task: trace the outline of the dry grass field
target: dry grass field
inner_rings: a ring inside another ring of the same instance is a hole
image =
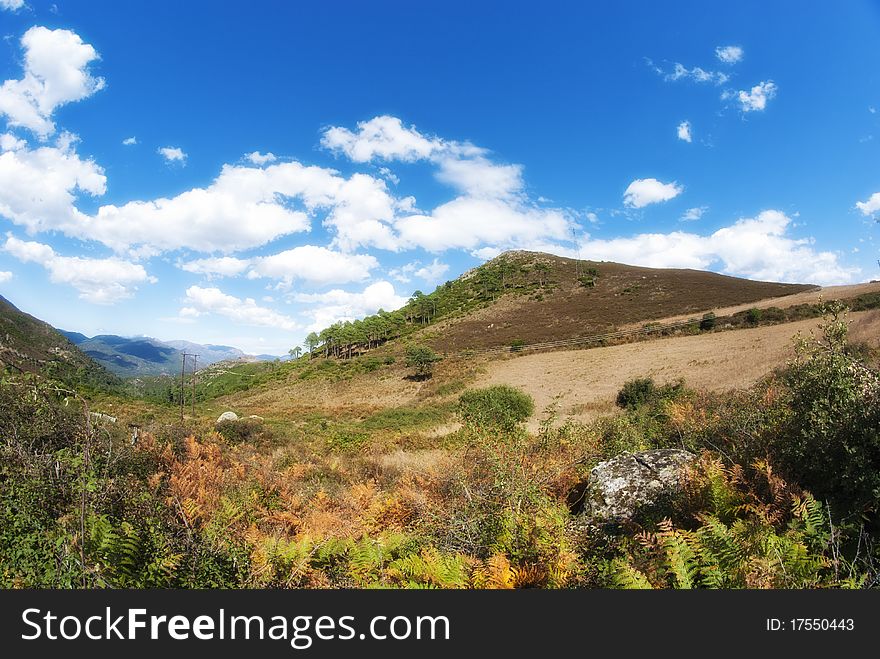
[[[793,358],[793,336],[798,332],[808,333],[816,328],[820,320],[810,320],[757,328],[654,340],[595,349],[551,352],[511,358],[490,363],[486,375],[477,381],[477,386],[507,384],[523,390],[534,397],[538,413],[558,399],[560,414],[586,420],[613,409],[615,396],[625,381],[637,377],[651,377],[662,383],[684,378],[689,386],[711,390],[725,390],[747,387]],[[852,314],[851,339],[880,347],[880,310]]]

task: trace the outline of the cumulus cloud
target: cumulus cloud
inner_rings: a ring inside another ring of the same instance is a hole
[[[130,136],[132,137],[125,138],[122,142],[123,145],[130,146],[138,144],[137,138],[134,136]]]
[[[244,156],[252,163],[259,166],[271,163],[277,160],[277,158],[273,153],[269,152],[263,154],[258,151],[254,151]]]
[[[677,135],[678,139],[686,142],[691,143],[692,139],[691,125],[689,121],[685,120],[680,123],[677,127]]]
[[[0,115],[6,115],[8,125],[27,128],[44,139],[56,130],[51,116],[57,108],[67,103],[81,100],[104,88],[105,82],[103,78],[91,76],[89,65],[100,57],[92,46],[84,43],[78,35],[68,30],[53,30],[40,26],[35,26],[26,31],[21,40],[21,46],[24,51],[23,78],[16,80],[6,80],[0,88]]]
[[[79,291],[79,298],[98,304],[111,304],[119,300],[131,297],[139,284],[144,282],[155,283],[156,279],[148,275],[143,266],[114,257],[103,259],[60,256],[50,246],[32,241],[24,241],[9,236],[2,249],[22,262],[33,262],[42,266],[48,271],[50,280],[55,283],[70,285]]]
[[[362,292],[350,292],[338,289],[316,294],[301,294],[294,296],[296,301],[309,305],[317,305],[304,311],[313,320],[307,331],[319,331],[338,321],[355,320],[375,313],[380,309],[390,312],[401,307],[407,302],[407,298],[397,295],[392,284],[386,281],[379,281],[367,286]]]
[[[283,288],[291,285],[294,280],[302,280],[316,284],[341,284],[362,281],[368,278],[372,269],[377,268],[379,264],[376,258],[371,255],[361,254],[347,254],[316,246],[304,245],[272,255],[253,259],[252,268],[248,274],[249,279],[262,277],[280,280]]]
[[[429,158],[435,151],[444,148],[441,140],[424,136],[413,127],[405,127],[399,118],[383,115],[366,121],[358,122],[356,132],[343,127],[331,127],[324,132],[321,143],[326,149],[346,155],[353,162],[364,163],[376,159],[387,160],[413,161]]]
[[[840,265],[836,253],[814,250],[811,239],[796,239],[788,235],[792,220],[779,210],[765,210],[753,218],[744,218],[707,236],[680,231],[665,234],[657,233],[640,234],[630,237],[605,240],[591,239],[581,243],[581,252],[584,258],[616,261],[650,267],[707,269],[715,265],[726,274],[761,280],[813,283],[825,285],[851,283],[860,270]]]
[[[13,277],[13,273],[9,271],[0,271],[0,283],[4,283],[10,281]]]
[[[361,254],[349,254],[311,245],[302,245],[276,254],[245,259],[233,257],[214,257],[196,260],[179,265],[183,270],[209,277],[233,277],[247,272],[248,279],[268,278],[278,280],[282,289],[289,288],[296,279],[316,285],[341,284],[362,281],[368,278],[371,270],[379,266],[377,259],[371,255]]]
[[[261,306],[252,298],[241,299],[225,293],[216,287],[205,288],[197,286],[191,286],[186,290],[185,305],[180,311],[180,317],[185,318],[194,318],[208,314],[215,314],[232,320],[237,323],[244,325],[271,327],[291,331],[301,329],[300,325],[290,317]]]
[[[737,63],[743,59],[744,52],[741,46],[720,46],[715,49],[716,57],[722,62],[728,64],[733,64]]]
[[[178,163],[185,164],[188,155],[179,147],[173,147],[167,146],[158,148],[157,152],[165,159],[166,163]]]
[[[428,215],[413,215],[399,219],[396,224],[402,242],[409,247],[420,247],[434,253],[450,249],[462,249],[473,250],[488,244],[500,248],[513,248],[542,239],[570,240],[573,221],[569,214],[561,210],[540,208],[523,201],[460,197],[441,205]]]
[[[686,210],[682,216],[680,217],[680,221],[695,221],[701,219],[704,214],[709,208],[706,206],[705,206],[691,208]]]
[[[0,9],[14,11],[24,7],[24,0],[0,0]]]
[[[667,201],[673,199],[683,192],[684,188],[676,182],[664,183],[654,178],[638,179],[631,182],[624,193],[624,204],[631,208],[642,208],[648,205]]]
[[[772,81],[762,81],[748,90],[742,90],[735,92],[730,91],[723,94],[722,98],[726,100],[732,99],[737,102],[743,112],[765,111],[768,101],[776,96],[778,89],[777,85]]]
[[[74,137],[63,132],[54,146],[45,146],[31,150],[22,142],[9,135],[0,138],[0,215],[25,228],[31,234],[44,231],[59,230],[69,233],[78,233],[86,216],[75,207],[76,194],[83,193],[94,196],[104,195],[106,188],[106,179],[103,169],[92,160],[82,160],[76,152]]]
[[[875,192],[865,202],[856,202],[856,207],[864,216],[871,216],[879,212],[880,212],[880,192]]]

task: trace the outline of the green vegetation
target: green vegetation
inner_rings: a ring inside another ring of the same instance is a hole
[[[428,294],[416,290],[402,308],[393,312],[381,311],[361,320],[337,323],[317,333],[310,334],[305,341],[311,355],[322,354],[326,357],[349,358],[379,346],[390,340],[400,338],[447,318],[465,315],[474,310],[487,305],[504,295],[538,295],[551,290],[559,283],[553,279],[553,268],[539,257],[507,253],[452,281],[448,281]],[[600,274],[596,267],[585,268],[580,284],[593,287]]]
[[[459,399],[459,415],[466,424],[473,426],[496,428],[506,431],[512,431],[516,426],[529,418],[534,412],[534,403],[530,396],[514,388],[504,385],[499,385],[491,387],[466,391]]]
[[[663,400],[673,400],[683,393],[684,388],[683,381],[658,387],[652,378],[635,378],[624,383],[616,398],[616,403],[619,407],[632,409],[647,404],[655,404]]]
[[[462,392],[457,401],[444,398],[463,389],[466,377],[421,385],[424,396],[396,408],[373,405],[303,413],[283,423],[246,418],[237,421],[168,423],[156,405],[134,444],[126,423],[132,411],[121,410],[118,425],[89,415],[99,408],[58,379],[18,372],[4,374],[0,386],[0,587],[280,587],[389,587],[486,588],[549,587],[759,588],[868,587],[880,580],[880,374],[869,352],[849,345],[844,309],[831,305],[819,340],[801,337],[793,362],[748,390],[715,394],[640,378],[624,383],[615,415],[590,424],[558,421],[551,407],[539,432],[529,433],[523,423],[535,413],[532,398],[506,385]],[[627,450],[686,448],[699,456],[682,477],[682,487],[660,511],[613,528],[598,524],[571,504],[594,465]],[[343,378],[388,367],[384,357],[363,355],[341,360],[318,357],[271,365],[246,364],[204,375],[205,392],[246,372],[270,390],[274,382]],[[440,442],[421,432],[449,422],[456,410],[465,427]]]
[[[415,377],[423,379],[431,377],[435,363],[441,360],[441,357],[434,352],[431,348],[423,345],[415,345],[407,347],[405,351],[406,366],[415,369]]]

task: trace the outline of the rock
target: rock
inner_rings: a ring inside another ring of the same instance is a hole
[[[224,412],[218,417],[217,422],[230,421],[237,421],[239,418],[237,414],[231,411]]]
[[[621,523],[631,520],[639,509],[659,502],[664,498],[679,491],[681,478],[686,466],[697,457],[688,451],[677,449],[658,449],[635,453],[625,452],[612,459],[598,464],[591,470],[584,503],[584,513],[596,520],[608,523]]]

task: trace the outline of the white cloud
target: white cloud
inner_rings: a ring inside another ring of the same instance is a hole
[[[267,278],[279,280],[281,289],[289,288],[296,279],[318,285],[351,283],[366,280],[370,275],[370,271],[379,265],[377,259],[371,255],[348,254],[313,245],[303,245],[272,255],[244,259],[233,257],[212,257],[179,264],[182,270],[212,277],[232,277],[242,274],[246,271],[249,279]]]
[[[217,276],[222,277],[233,277],[243,273],[250,266],[250,260],[225,256],[227,257],[216,257],[201,259],[178,265],[184,271],[211,277]]]
[[[718,264],[722,273],[759,280],[813,283],[825,285],[851,283],[860,270],[840,265],[836,253],[813,250],[811,239],[794,239],[787,234],[792,220],[778,210],[767,210],[752,218],[744,218],[707,236],[679,231],[667,234],[651,233],[607,240],[587,240],[580,246],[583,258],[616,261],[649,267],[706,269]]]
[[[449,265],[441,262],[435,258],[431,263],[415,270],[415,276],[429,283],[434,284],[440,281],[449,270]]]
[[[23,76],[20,80],[6,80],[0,88],[0,115],[5,115],[9,125],[27,128],[43,138],[54,132],[55,126],[51,117],[56,108],[70,102],[81,100],[104,88],[106,82],[101,78],[92,76],[88,69],[90,63],[98,59],[98,54],[92,46],[84,43],[78,35],[68,30],[51,30],[41,26],[34,26],[22,36],[21,45],[24,51]]]
[[[148,275],[143,266],[125,261],[115,257],[103,259],[59,256],[50,246],[36,242],[20,240],[9,236],[2,249],[22,262],[33,262],[42,265],[49,273],[50,282],[69,285],[79,290],[79,298],[98,304],[110,304],[122,299],[131,297],[137,289],[137,284],[145,282],[155,283],[156,279]]]
[[[27,144],[24,140],[18,138],[10,133],[0,134],[0,151],[17,151],[26,148]]]
[[[739,46],[720,46],[715,49],[716,57],[722,62],[728,64],[733,64],[737,63],[743,59],[744,53],[743,49]]]
[[[454,155],[439,158],[439,170],[436,175],[437,180],[453,186],[464,194],[476,197],[501,199],[518,194],[524,186],[521,165],[500,165],[492,162],[482,155],[470,158],[461,158]]]
[[[334,176],[320,168],[303,166],[297,163],[286,163],[262,169],[258,168],[226,165],[211,185],[186,191],[172,198],[130,202],[122,206],[106,205],[99,208],[95,217],[85,220],[77,233],[100,241],[118,251],[135,248],[151,251],[169,251],[180,248],[188,248],[195,251],[228,253],[263,245],[281,236],[308,230],[310,221],[307,210],[293,207],[292,200],[296,197],[304,198],[307,205],[329,204],[333,187],[339,185]]]
[[[178,147],[173,147],[167,146],[158,148],[157,152],[164,158],[167,163],[178,163],[185,164],[188,155]]]
[[[338,321],[352,320],[376,313],[380,308],[390,312],[401,307],[407,302],[407,298],[397,295],[392,284],[386,281],[379,281],[367,286],[362,292],[350,292],[339,289],[317,294],[300,294],[294,297],[298,302],[317,306],[304,312],[313,320],[307,331],[319,331]]]
[[[664,183],[654,178],[638,179],[631,182],[624,193],[624,204],[631,208],[642,208],[648,205],[671,200],[683,192],[684,188],[676,182]]]
[[[673,67],[671,71],[667,71],[660,67],[655,65],[651,60],[647,60],[648,65],[659,75],[666,81],[673,82],[683,80],[687,80],[699,83],[710,83],[716,85],[723,85],[729,80],[729,76],[722,72],[707,70],[697,66],[689,68],[678,62],[674,63]]]
[[[18,10],[24,6],[24,0],[0,0],[0,9],[14,11]]]
[[[184,318],[193,318],[208,314],[216,314],[232,320],[242,325],[262,326],[294,331],[302,328],[297,322],[289,317],[257,304],[255,300],[251,298],[240,299],[225,293],[216,287],[204,288],[197,286],[191,286],[186,291],[185,306],[180,311],[180,316]]]
[[[569,214],[562,210],[540,208],[519,200],[482,199],[462,196],[435,208],[430,215],[413,215],[399,219],[395,224],[403,245],[407,247],[421,247],[433,253],[456,248],[473,250],[485,245],[504,248],[515,248],[541,239],[569,240],[573,223]]]
[[[122,141],[122,144],[128,146],[137,145],[138,143],[137,139],[134,135],[130,137],[126,138]]]
[[[371,255],[346,254],[322,247],[303,245],[273,255],[252,259],[252,268],[248,274],[249,278],[265,277],[280,280],[284,287],[288,287],[297,279],[317,284],[341,284],[362,281],[368,278],[372,269],[377,268],[379,264],[376,258]]]
[[[13,273],[9,271],[0,271],[0,283],[4,283],[10,281],[13,277]]]
[[[69,233],[78,233],[79,225],[86,217],[74,207],[77,192],[97,196],[106,192],[106,179],[103,169],[91,160],[82,160],[74,150],[75,137],[62,133],[55,146],[46,146],[31,150],[27,149],[23,143],[5,134],[0,140],[3,149],[0,153],[0,215],[27,229],[32,234],[39,231],[60,230]]]
[[[880,212],[880,192],[875,192],[865,202],[857,202],[856,206],[861,213],[866,216],[873,215]]]
[[[322,146],[334,152],[341,152],[354,162],[365,163],[374,159],[412,161],[429,158],[436,151],[443,148],[443,142],[435,138],[429,138],[421,134],[413,127],[404,127],[400,119],[386,115],[374,117],[368,121],[358,122],[356,133],[344,127],[331,127],[325,131],[321,141]]]
[[[726,92],[722,95],[722,99],[732,99],[738,102],[743,112],[764,111],[769,100],[773,99],[776,95],[779,87],[772,81],[762,81],[747,91],[743,90],[736,92]]]
[[[691,143],[692,141],[692,136],[691,125],[689,121],[685,120],[680,123],[677,127],[677,135],[678,139],[686,142]]]
[[[704,214],[708,209],[708,206],[702,206],[691,208],[686,210],[683,215],[679,218],[681,222],[682,221],[695,221],[701,219]]]
[[[389,276],[402,283],[410,283],[413,277],[418,278],[430,284],[435,284],[439,282],[449,270],[449,265],[441,262],[436,258],[429,264],[423,264],[419,261],[415,261],[408,263],[397,269],[393,269],[388,272]]]
[[[258,166],[260,166],[277,161],[277,157],[273,153],[269,152],[263,154],[258,151],[254,151],[245,156],[250,162]]]

